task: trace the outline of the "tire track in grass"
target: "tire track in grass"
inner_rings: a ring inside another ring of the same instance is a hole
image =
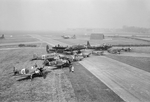
[[[61,78],[61,87],[66,101],[69,102],[77,102],[76,97],[74,91],[74,90],[71,83],[67,77],[64,73],[62,73]]]
[[[53,76],[52,81],[52,96],[53,100],[51,101],[55,102],[58,102],[56,95],[55,96],[56,92],[55,81],[55,74],[56,73],[52,72],[53,75],[51,76]]]
[[[61,69],[57,69],[59,70],[53,70],[52,73],[53,74],[52,77],[53,75],[52,82],[52,96],[53,100],[51,101],[56,102],[76,102],[76,98],[74,92],[74,90],[70,82],[66,76]]]

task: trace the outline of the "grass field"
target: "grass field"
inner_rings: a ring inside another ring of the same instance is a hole
[[[71,84],[68,80],[66,76],[62,71],[58,69],[58,70],[51,71],[51,69],[47,69],[45,75],[46,73],[46,78],[40,77],[35,77],[33,81],[32,81],[27,77],[25,77],[13,76],[13,66],[14,66],[18,69],[26,68],[32,71],[31,68],[36,62],[38,66],[42,66],[43,61],[30,61],[30,60],[35,52],[39,55],[45,54],[46,53],[45,49],[46,44],[45,43],[41,43],[37,42],[39,43],[32,43],[36,44],[38,49],[34,48],[29,48],[29,47],[25,49],[23,48],[15,50],[1,50],[0,53],[0,80],[0,102],[46,102],[48,101],[53,102],[57,102],[61,100],[65,100],[66,97],[68,101],[76,102],[75,101],[75,96]],[[34,41],[38,40],[30,37],[31,36],[21,35],[14,35],[13,38],[9,38],[9,35],[7,35],[6,38],[1,40],[1,44],[3,44],[7,43],[7,44],[0,47],[1,49],[6,48],[17,48],[19,43],[22,44],[24,43],[22,42],[32,42],[28,44],[30,44]],[[13,44],[17,42],[18,44]]]
[[[42,49],[35,50],[31,49],[24,49],[20,50],[16,50],[0,51],[0,57],[1,55],[0,61],[1,65],[0,66],[0,96],[1,102],[17,102],[46,102],[48,101],[53,102],[57,102],[66,98],[69,101],[75,102],[75,96],[71,84],[68,80],[65,74],[60,70],[55,70],[51,72],[50,68],[49,70],[48,68],[46,72],[46,76],[45,80],[43,77],[35,77],[32,81],[26,77],[19,77],[13,76],[12,70],[14,65],[17,69],[27,68],[30,69],[32,65],[36,63],[40,66],[42,65],[42,61],[32,61],[31,63],[30,59],[32,58],[33,53],[37,53],[39,55],[45,53],[45,48],[44,50]]]
[[[0,44],[7,43],[13,43],[26,42],[30,42],[39,41],[37,39],[33,38],[30,36],[26,34],[25,35],[17,34],[14,35],[10,34],[6,34],[5,37],[5,39],[0,39]]]
[[[86,44],[88,40],[89,42],[90,40],[91,45],[97,45],[105,43],[107,44],[116,45],[150,45],[150,42],[141,41],[133,39],[123,38],[107,38],[103,40],[97,40],[83,39],[64,39],[60,38],[62,39],[56,39],[56,40],[67,43],[80,44]]]
[[[109,55],[106,56],[108,57],[116,60],[130,65],[143,70],[149,72],[150,72],[150,64],[149,61],[150,63],[150,58],[148,57],[138,57],[124,56],[123,56]]]
[[[75,68],[75,73],[70,73],[67,68],[54,70],[50,68],[46,68],[46,76],[45,78],[41,77],[35,77],[32,82],[28,77],[19,77],[13,76],[12,70],[14,65],[17,69],[27,68],[31,71],[31,66],[35,64],[37,62],[38,66],[42,66],[42,61],[30,61],[34,53],[41,55],[46,53],[45,48],[46,44],[44,43],[33,43],[36,44],[38,49],[34,48],[27,48],[25,49],[23,48],[15,50],[4,50],[6,51],[1,50],[0,53],[0,89],[0,102],[125,102],[117,95],[103,83],[78,63],[74,63]],[[109,55],[105,55],[108,57],[122,62],[146,71],[150,72],[149,67],[150,58],[138,57],[121,56]],[[101,41],[97,41],[91,40],[91,44],[100,44],[104,43],[117,44],[150,44],[147,42],[130,39],[120,38],[122,39],[114,38],[113,39],[109,39]],[[22,35],[16,34],[12,38],[8,37],[11,35],[6,35],[6,39],[0,40],[1,45],[2,44],[9,43],[15,43],[30,42],[34,42],[39,41],[27,35]],[[70,44],[86,44],[86,40],[83,35],[78,39],[63,39],[61,38],[56,40]],[[150,53],[150,48],[148,47],[134,47],[133,51],[135,52],[146,53]],[[14,48],[18,46],[16,45],[11,45],[7,44],[9,45],[0,46],[0,49],[5,48]],[[58,34],[57,36],[53,35],[54,38],[58,37]],[[49,35],[45,35],[45,37],[50,37]]]
[[[87,76],[82,76],[82,79],[80,79],[81,75],[83,75],[82,73],[71,75],[72,74],[68,72],[68,69],[61,70],[61,69],[54,70],[50,69],[47,69],[46,74],[46,78],[40,77],[35,77],[32,82],[28,77],[21,77],[13,76],[13,67],[14,65],[17,69],[28,68],[31,72],[31,66],[35,64],[37,62],[38,66],[42,66],[42,61],[30,61],[30,60],[35,52],[39,55],[44,54],[46,53],[45,49],[35,49],[25,48],[27,49],[21,48],[23,49],[11,50],[4,50],[6,51],[1,50],[0,53],[0,83],[0,96],[1,102],[10,102],[8,101],[15,102],[58,102],[62,101],[67,102],[77,102],[93,101],[97,102],[101,101],[110,102],[120,102],[121,99],[105,85],[94,76],[91,77],[92,74],[84,69],[85,68],[81,68],[85,71],[85,75],[88,72]],[[2,47],[12,48],[17,46],[15,45],[6,45]],[[89,76],[91,85],[90,86],[86,85],[88,84],[87,80]],[[103,92],[96,91],[95,89],[99,89],[100,87],[100,90],[103,90]],[[42,43],[42,47],[44,47],[47,45],[44,43]],[[69,80],[71,80],[75,78],[75,77],[79,79],[71,81]],[[77,85],[74,83],[78,83],[78,87],[77,87],[71,85]],[[92,94],[95,90],[98,94]],[[103,95],[100,97],[99,99],[99,95]],[[18,40],[17,38],[14,40]],[[41,43],[36,43],[39,44]],[[79,72],[74,72],[77,73]],[[95,84],[92,83],[94,82]],[[101,86],[96,86],[99,85]]]
[[[10,102],[8,101],[15,102],[59,102],[63,100],[65,101],[63,102],[89,102],[93,101],[97,102],[101,101],[108,102],[125,102],[119,97],[111,90],[94,76],[84,68],[80,66],[77,66],[78,69],[75,70],[75,73],[69,73],[68,67],[62,70],[60,69],[54,70],[46,68],[47,75],[46,73],[46,78],[40,77],[35,77],[32,82],[28,77],[19,77],[13,76],[12,70],[14,65],[17,69],[27,68],[31,71],[30,67],[36,63],[39,65],[37,66],[42,66],[42,61],[30,61],[30,58],[31,60],[33,54],[36,53],[40,55],[45,53],[45,49],[21,49],[19,50],[14,50],[0,51],[0,63],[2,63],[0,66],[0,96],[1,102]]]
[[[10,45],[12,44],[0,45],[0,49],[7,48],[41,48],[39,47],[45,48],[47,44],[46,43],[42,43],[41,41],[41,43],[37,42],[38,43],[34,43],[30,42],[32,43],[22,43],[14,44]],[[24,45],[28,46],[32,45],[30,46],[34,45],[37,47],[19,47],[20,44],[24,44]]]

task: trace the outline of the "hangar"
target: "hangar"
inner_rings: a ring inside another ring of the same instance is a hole
[[[104,34],[100,33],[92,33],[90,37],[90,40],[103,40],[104,38]]]

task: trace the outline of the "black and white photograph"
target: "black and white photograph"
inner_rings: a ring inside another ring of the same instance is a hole
[[[0,102],[150,102],[150,0],[0,0]]]

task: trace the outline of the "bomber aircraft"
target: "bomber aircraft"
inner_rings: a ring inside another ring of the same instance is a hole
[[[91,45],[89,41],[87,41],[87,49],[102,50],[107,50],[111,48],[112,48],[112,46],[107,44],[100,45],[96,46]]]
[[[74,50],[79,51],[87,48],[86,47],[86,46],[81,44],[77,44],[79,45],[74,45],[66,48],[64,51],[76,51]]]
[[[73,52],[77,52],[80,51],[87,48],[86,47],[85,45],[79,45],[81,44],[70,46],[64,46],[66,47],[62,46],[61,47],[58,43],[58,46],[51,47],[53,48],[51,50],[47,44],[46,48],[46,52],[49,53],[53,52],[66,54],[70,54],[71,55],[75,53]]]
[[[50,49],[48,45],[46,47],[46,52],[49,53],[55,52],[58,53],[63,53],[63,51],[69,46],[62,46],[58,44],[58,45],[53,46],[51,49]]]
[[[124,51],[125,52],[130,52],[131,50],[131,48],[129,47],[125,48],[113,48],[108,50],[109,53],[115,54],[119,54]]]

